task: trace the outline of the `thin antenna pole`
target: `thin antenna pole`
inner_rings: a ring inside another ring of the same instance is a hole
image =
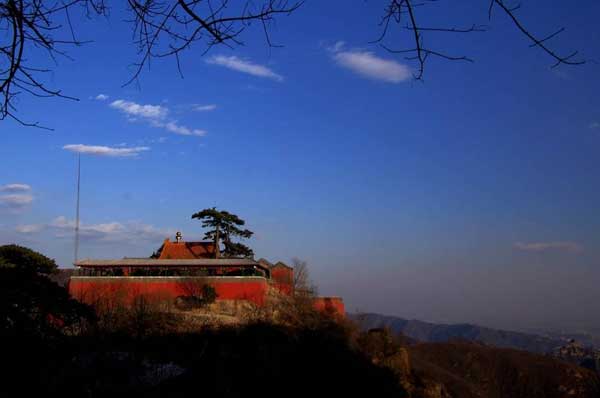
[[[77,188],[76,211],[75,231],[74,254],[74,261],[76,264],[78,260],[79,244],[79,238],[80,216],[80,188],[81,166],[81,154],[78,155],[77,179]]]

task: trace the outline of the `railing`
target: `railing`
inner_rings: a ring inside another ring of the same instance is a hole
[[[229,269],[225,270],[216,268],[178,268],[170,267],[166,268],[156,267],[104,267],[100,268],[80,268],[74,271],[73,276],[121,277],[126,276],[260,276],[265,277],[266,275],[258,269],[250,268]]]

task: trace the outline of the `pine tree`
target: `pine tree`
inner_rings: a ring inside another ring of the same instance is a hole
[[[245,225],[245,221],[241,219],[236,215],[225,211],[220,211],[213,207],[202,210],[192,215],[192,219],[198,219],[202,221],[202,226],[210,229],[204,234],[204,239],[209,239],[213,241],[215,245],[215,258],[226,257],[251,257],[255,254],[249,247],[241,243],[232,241],[233,238],[249,239],[254,233],[247,229],[240,229]],[[221,243],[224,247],[221,251]]]

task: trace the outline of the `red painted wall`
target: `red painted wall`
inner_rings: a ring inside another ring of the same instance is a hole
[[[329,313],[336,313],[340,315],[345,316],[345,307],[342,297],[316,297],[313,302],[314,306],[317,310]]]
[[[72,296],[81,301],[91,304],[103,299],[121,300],[126,303],[131,303],[137,296],[145,296],[157,301],[166,301],[173,300],[179,296],[189,296],[191,290],[198,289],[204,284],[212,285],[218,295],[217,300],[245,300],[261,306],[264,302],[268,288],[267,279],[260,277],[119,277],[71,277],[69,284],[69,291]]]
[[[271,281],[272,285],[276,288],[282,293],[288,295],[293,295],[293,280],[294,276],[292,268],[283,267],[279,266],[271,267]]]

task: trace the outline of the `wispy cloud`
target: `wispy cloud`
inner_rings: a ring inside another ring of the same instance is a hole
[[[192,104],[192,110],[199,112],[205,112],[212,111],[217,109],[217,105],[213,104],[203,105],[198,104],[194,104],[193,106]]]
[[[328,50],[334,53],[336,53],[343,50],[346,44],[345,41],[337,41],[334,45],[330,47],[326,47]]]
[[[369,51],[357,50],[344,50],[345,45],[344,42],[337,42],[334,46],[329,48],[335,63],[360,75],[372,79],[392,83],[399,83],[412,79],[412,74],[409,67],[394,60],[382,58]]]
[[[40,224],[30,224],[26,225],[18,225],[14,228],[18,233],[25,234],[30,234],[39,232],[43,230],[44,226]]]
[[[25,193],[18,194],[13,194],[0,195],[0,208],[6,208],[13,211],[18,211],[22,210],[26,207],[33,202],[34,197],[30,194],[23,194]]]
[[[168,112],[167,108],[160,105],[146,105],[120,99],[112,102],[109,106],[120,111],[124,113],[130,117],[140,117],[150,119],[163,119],[167,116]]]
[[[98,156],[117,157],[133,157],[139,155],[139,153],[150,150],[150,148],[145,146],[137,147],[123,148],[125,147],[113,147],[93,145],[75,144],[63,145],[63,149],[74,152],[84,154],[94,155]]]
[[[0,192],[26,192],[31,191],[31,187],[27,184],[17,183],[12,183],[10,184],[1,185],[0,188]]]
[[[583,251],[583,246],[578,243],[570,241],[556,241],[552,242],[530,242],[526,243],[520,242],[515,243],[514,247],[519,250],[533,252],[561,251],[566,252],[574,253],[578,253]]]
[[[188,128],[188,127],[180,125],[175,121],[166,122],[156,121],[151,121],[151,125],[156,127],[160,127],[165,129],[170,132],[175,134],[187,136],[203,136],[207,134],[206,130]]]
[[[0,185],[0,192],[6,193],[1,195],[0,196],[0,208],[12,212],[19,212],[27,208],[33,201],[34,197],[31,193],[32,188],[28,184],[20,183],[8,183],[10,184]]]
[[[179,125],[174,122],[168,122],[162,126],[168,131],[176,134],[188,136],[202,136],[206,135],[206,131],[199,129],[192,129],[185,126]]]
[[[227,68],[233,70],[259,77],[271,79],[280,82],[284,80],[283,76],[275,72],[266,66],[254,63],[250,61],[239,58],[236,56],[230,56],[219,55],[209,58],[206,62],[210,64],[219,65]]]
[[[159,241],[175,233],[173,228],[159,228],[152,225],[131,221],[124,222],[112,221],[111,222],[92,224],[80,223],[80,236],[82,240],[93,241],[115,242],[152,241]],[[56,238],[69,238],[74,235],[75,221],[60,215],[49,223],[41,224],[20,225],[15,227],[15,231],[22,234],[33,234],[48,231]]]
[[[104,101],[109,99],[109,96],[104,94],[99,94],[94,98],[99,101]]]
[[[591,123],[590,122],[589,128],[594,129],[599,129],[600,127],[600,122],[596,121],[595,121]]]
[[[111,102],[109,106],[114,109],[118,110],[126,115],[130,121],[142,120],[148,123],[153,127],[162,128],[172,133],[187,136],[202,136],[206,135],[206,131],[201,129],[187,127],[178,123],[178,121],[168,118],[170,111],[166,106],[160,105],[140,104],[130,101],[120,99]]]

